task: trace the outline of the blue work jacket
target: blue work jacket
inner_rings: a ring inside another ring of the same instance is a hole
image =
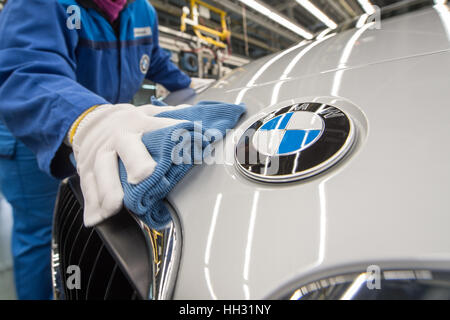
[[[129,102],[140,87],[142,81],[146,78],[161,84],[171,91],[189,87],[191,79],[172,63],[168,54],[159,47],[157,13],[147,0],[128,1],[116,24],[111,24],[90,0],[14,0],[8,2],[0,15],[0,119],[0,153],[6,156],[13,152],[14,139],[19,139],[36,154],[40,169],[58,178],[62,178],[74,174],[74,169],[67,158],[71,151],[63,142],[71,125],[82,113],[93,105],[122,103]]]

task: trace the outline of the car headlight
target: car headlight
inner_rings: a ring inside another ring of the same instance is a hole
[[[280,294],[277,298],[288,300],[431,300],[446,300],[450,299],[450,272],[446,271],[416,270],[380,270],[375,268],[375,270],[345,274],[324,278],[301,285],[296,288]]]

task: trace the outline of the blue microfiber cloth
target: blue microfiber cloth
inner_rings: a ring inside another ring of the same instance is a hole
[[[196,163],[203,158],[204,149],[213,142],[220,140],[225,136],[227,130],[234,127],[245,110],[245,106],[211,101],[202,101],[194,106],[185,109],[163,112],[155,116],[190,121],[181,124],[144,134],[142,140],[151,155],[158,165],[152,175],[137,185],[129,184],[127,180],[127,174],[123,163],[119,160],[120,177],[124,192],[124,206],[136,215],[149,227],[158,230],[164,228],[171,220],[170,214],[164,203],[165,197],[192,167]],[[187,143],[192,146],[189,155],[179,153],[180,157],[190,157],[190,163],[174,164],[172,160],[172,151],[177,149],[177,154]],[[172,141],[172,135],[181,132],[176,130],[183,130],[188,135],[178,141]],[[163,102],[152,98],[152,104],[159,106],[166,106]]]

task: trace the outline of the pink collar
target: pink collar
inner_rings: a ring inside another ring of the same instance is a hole
[[[101,9],[111,23],[115,21],[126,4],[128,0],[93,0],[97,6]]]

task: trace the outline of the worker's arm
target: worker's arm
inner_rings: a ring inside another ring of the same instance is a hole
[[[74,170],[67,158],[69,151],[63,143],[69,129],[80,114],[94,105],[107,104],[106,100],[77,83],[75,72],[76,66],[75,49],[78,39],[77,30],[70,30],[66,25],[68,15],[62,5],[56,0],[15,0],[8,3],[0,16],[0,117],[11,132],[24,143],[36,154],[39,166],[42,170],[60,178],[73,174]]]
[[[156,12],[153,7],[150,6],[152,13],[154,16],[154,22],[152,26],[153,44],[153,48],[151,56],[150,67],[146,77],[148,79],[163,85],[167,89],[170,91],[174,91],[190,87],[191,79],[174,64],[170,60],[169,54],[162,49],[159,45],[158,19]]]

